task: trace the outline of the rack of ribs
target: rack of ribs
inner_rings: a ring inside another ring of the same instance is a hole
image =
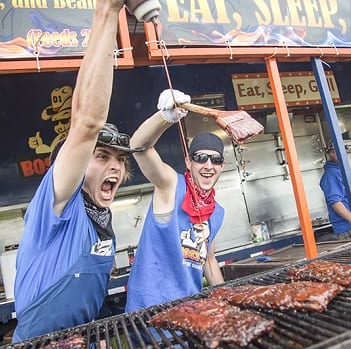
[[[299,267],[293,267],[287,271],[287,277],[294,281],[300,281],[304,280],[324,282],[332,282],[340,285],[346,287],[351,287],[351,266],[347,264],[343,263],[332,262],[323,260],[316,260],[304,265]]]
[[[265,318],[251,311],[241,311],[238,307],[232,306],[226,302],[217,299],[203,298],[205,299],[192,300],[184,302],[153,315],[149,322],[153,327],[168,329],[181,330],[194,335],[204,341],[207,347],[212,348],[216,348],[220,342],[234,343],[240,346],[245,346],[253,340],[274,328],[274,321]]]
[[[209,297],[220,300],[226,301],[235,306],[242,308],[255,308],[276,310],[283,311],[291,310],[312,311],[322,312],[326,309],[330,301],[340,293],[344,288],[338,284],[303,281],[304,282],[295,282],[287,284],[283,283],[278,283],[270,285],[246,285],[234,287],[223,286],[213,290],[209,293]]]
[[[86,339],[79,335],[75,334],[73,335],[61,340],[51,340],[50,343],[42,347],[44,349],[86,349]]]

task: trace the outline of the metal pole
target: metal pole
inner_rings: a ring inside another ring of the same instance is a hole
[[[347,193],[349,202],[351,202],[351,172],[350,167],[341,132],[336,113],[329,88],[325,74],[322,62],[320,58],[312,57],[311,60],[312,65],[321,97],[323,107],[331,136],[332,141],[335,147],[339,165],[344,183],[346,188]]]

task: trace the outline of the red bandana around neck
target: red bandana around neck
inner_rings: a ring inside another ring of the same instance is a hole
[[[196,183],[192,179],[189,171],[184,173],[186,184],[186,193],[182,205],[182,209],[189,215],[191,223],[201,223],[205,221],[210,217],[213,212],[215,208],[215,190],[212,188],[210,192],[207,192],[198,187]]]

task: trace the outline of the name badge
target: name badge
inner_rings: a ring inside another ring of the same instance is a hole
[[[91,254],[102,256],[111,256],[112,254],[112,248],[113,240],[111,239],[109,240],[107,240],[99,241],[93,245],[91,250]]]

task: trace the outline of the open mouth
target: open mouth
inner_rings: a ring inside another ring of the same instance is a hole
[[[214,174],[212,173],[201,173],[201,176],[205,178],[212,178]]]
[[[214,175],[213,173],[202,173],[200,174],[204,181],[209,182],[207,181],[211,181]]]
[[[113,177],[106,179],[103,183],[101,187],[101,190],[105,197],[109,199],[113,194],[114,192],[114,188],[116,187],[117,183],[117,178],[111,178]]]

